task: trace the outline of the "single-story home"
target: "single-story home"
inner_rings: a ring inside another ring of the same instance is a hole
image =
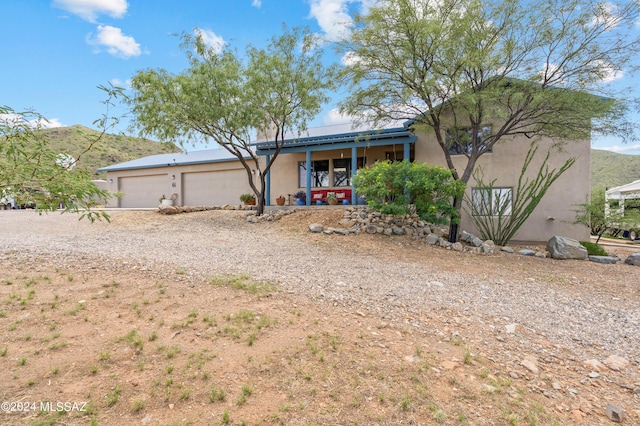
[[[383,160],[409,160],[446,167],[444,154],[433,135],[415,131],[406,125],[393,125],[375,129],[344,124],[309,129],[302,134],[286,140],[267,178],[266,204],[274,206],[276,197],[282,195],[286,197],[301,190],[308,192],[307,204],[313,204],[313,195],[326,196],[326,191],[338,192],[351,203],[356,203],[357,195],[352,187],[352,177],[359,168]],[[164,194],[167,198],[173,195],[179,205],[206,205],[239,204],[239,195],[250,192],[246,171],[237,159],[222,148],[184,153],[155,155],[99,169],[107,172],[108,190],[124,192],[123,198],[112,202],[119,207],[157,207],[159,198]],[[562,150],[554,150],[549,161],[549,168],[558,168],[570,157],[577,157],[576,163],[554,183],[533,213],[513,238],[518,241],[547,241],[552,235],[560,235],[582,240],[589,239],[589,230],[583,226],[574,224],[576,206],[583,203],[590,191],[590,140],[578,140],[567,143]],[[496,180],[493,185],[496,199],[515,190],[523,163],[530,146],[530,140],[524,137],[505,139],[496,144],[492,151],[481,156],[477,165],[483,167],[485,182]],[[254,151],[264,158],[264,164],[271,161],[275,144],[267,137],[258,136]],[[536,172],[546,153],[554,144],[549,140],[540,140],[538,157],[531,164],[529,172]],[[464,211],[461,220],[461,229],[477,234],[469,212]],[[463,152],[452,152],[454,164],[462,170],[466,160]],[[472,178],[467,187],[468,198],[475,191],[483,191]],[[484,131],[491,131],[491,125],[487,125]]]

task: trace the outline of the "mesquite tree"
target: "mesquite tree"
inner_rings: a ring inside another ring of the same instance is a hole
[[[176,76],[162,69],[139,71],[132,81],[133,94],[130,98],[135,125],[143,134],[155,136],[162,140],[214,142],[238,158],[246,172],[249,184],[256,197],[258,216],[263,213],[265,201],[266,176],[278,156],[286,133],[304,131],[308,121],[318,113],[322,104],[327,101],[326,91],[333,87],[333,68],[324,66],[321,61],[322,54],[313,35],[306,30],[284,28],[283,34],[273,38],[266,49],[248,47],[244,58],[227,46],[208,46],[196,30],[196,35],[183,35],[182,47],[190,62],[190,67]],[[252,148],[252,135],[255,130],[274,136],[275,146],[269,163],[264,166]]]
[[[377,3],[365,14],[356,17],[347,37],[339,45],[338,51],[344,53],[344,77],[350,84],[350,94],[341,107],[342,111],[368,121],[413,120],[415,128],[434,135],[453,177],[467,184],[480,157],[493,149],[498,142],[523,135],[533,140],[548,138],[559,144],[565,141],[588,139],[593,131],[630,137],[635,129],[625,118],[630,92],[607,83],[622,73],[631,74],[635,69],[635,60],[640,52],[640,40],[636,28],[639,6],[637,1],[549,0],[534,1],[514,0],[482,1],[478,0],[386,0]],[[454,164],[452,152],[465,157],[467,162],[457,168]],[[463,201],[457,197],[453,205],[459,212]],[[483,129],[489,121],[492,125],[490,133]],[[457,229],[453,228],[452,237],[457,238]]]

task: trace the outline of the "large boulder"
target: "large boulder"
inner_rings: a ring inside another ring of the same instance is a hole
[[[581,245],[579,241],[567,237],[557,236],[553,236],[548,242],[546,248],[552,258],[557,259],[578,259],[582,260],[588,258],[588,253],[586,248]]]

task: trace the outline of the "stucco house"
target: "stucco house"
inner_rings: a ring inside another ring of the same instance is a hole
[[[353,189],[351,178],[359,168],[380,160],[402,160],[406,158],[431,165],[446,166],[444,154],[432,135],[412,130],[407,124],[375,129],[364,127],[354,127],[350,124],[312,128],[297,136],[286,140],[267,178],[266,204],[274,206],[276,197],[289,195],[301,190],[308,192],[307,204],[314,205],[314,197],[323,198],[328,191],[339,193],[350,204],[357,203],[357,195]],[[99,169],[107,172],[108,190],[123,191],[124,197],[120,200],[114,200],[114,207],[157,207],[159,196],[176,194],[177,203],[183,205],[200,205],[239,204],[239,194],[250,192],[246,173],[239,161],[225,150],[217,149],[178,154],[156,155]],[[549,168],[558,168],[570,157],[577,157],[576,163],[554,183],[534,212],[513,238],[517,241],[547,241],[552,235],[561,235],[581,240],[589,239],[587,227],[574,224],[576,206],[584,202],[590,190],[590,140],[577,140],[566,143],[562,150],[554,150],[550,159]],[[530,146],[530,140],[523,137],[502,140],[494,146],[492,151],[481,156],[478,163],[484,170],[485,181],[495,180],[493,197],[503,196],[516,188],[523,162]],[[271,161],[275,146],[273,141],[259,136],[254,148],[265,162]],[[553,141],[539,140],[539,154],[530,167],[530,172],[536,172],[548,149],[552,149]],[[464,211],[459,229],[477,233],[469,212]],[[467,194],[470,198],[475,191],[483,191],[472,178],[467,187]],[[465,155],[453,153],[455,167],[464,167]],[[486,125],[485,131],[491,131],[491,125]]]

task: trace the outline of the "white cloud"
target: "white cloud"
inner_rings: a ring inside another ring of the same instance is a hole
[[[38,118],[30,120],[25,120],[23,115],[12,113],[10,114],[0,114],[0,123],[7,126],[11,127],[20,125],[25,124],[29,127],[34,129],[39,128],[50,128],[63,127],[64,125],[57,119],[52,119]]]
[[[121,87],[126,89],[130,89],[132,80],[130,79],[125,80],[127,81],[123,81],[118,78],[114,78],[109,81],[109,83],[115,87]]]
[[[213,32],[209,30],[205,30],[197,28],[194,31],[196,35],[201,37],[203,42],[217,53],[222,52],[223,48],[226,43],[223,38],[217,35]]]
[[[603,61],[595,61],[594,63],[601,68],[602,76],[602,81],[607,83],[622,79],[624,76],[624,72],[620,70],[616,70],[612,65],[607,63]]]
[[[354,121],[353,117],[340,113],[339,109],[336,108],[329,111],[327,115],[323,119],[323,125],[332,125],[350,123]]]
[[[120,18],[124,16],[128,8],[128,4],[126,0],[54,0],[54,5],[58,7],[81,17],[81,18],[90,22],[96,22],[97,15],[105,14],[114,18]]]
[[[361,59],[355,52],[351,51],[349,51],[344,54],[341,59],[341,63],[346,66],[351,66],[357,64]]]
[[[140,46],[133,37],[124,35],[120,28],[106,25],[99,25],[96,37],[89,36],[87,40],[89,44],[97,46],[104,46],[111,55],[127,58],[134,56],[138,56],[141,54],[141,50]]]
[[[631,153],[631,151],[640,151],[640,144],[637,144],[633,145],[625,145],[623,146],[617,145],[601,147],[594,147],[594,149],[603,150],[609,151],[617,153]]]
[[[354,0],[310,0],[310,15],[317,20],[318,24],[326,35],[329,41],[336,41],[343,37],[353,22],[351,17],[348,12],[348,4],[354,2]]]
[[[620,11],[619,6],[609,2],[603,2],[595,5],[594,10],[594,16],[590,24],[593,26],[597,26],[602,25],[609,28],[615,28],[619,24],[620,20],[620,16],[619,15]]]
[[[262,4],[262,1],[260,0],[253,0],[252,2],[252,6],[258,8],[260,8]]]

